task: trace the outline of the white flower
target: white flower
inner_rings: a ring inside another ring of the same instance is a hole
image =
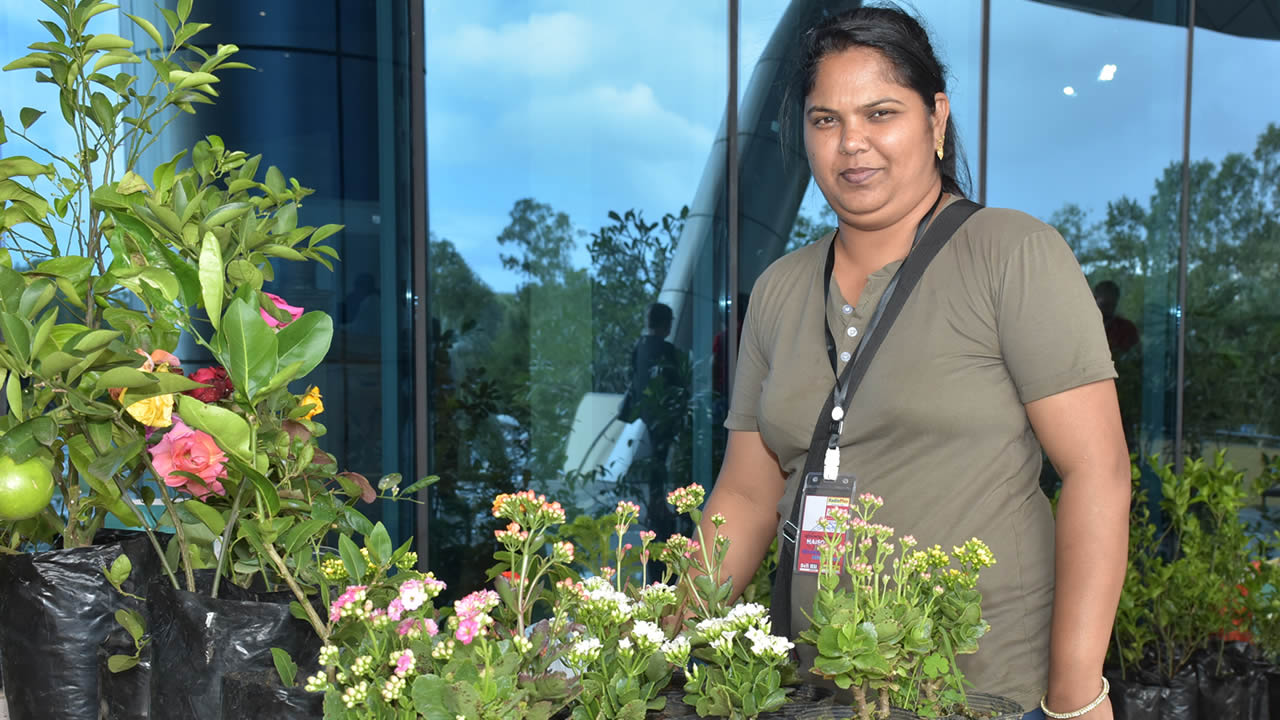
[[[758,603],[744,603],[732,608],[726,618],[728,624],[736,629],[741,630],[756,624],[768,615],[768,610]]]
[[[759,628],[752,628],[746,631],[745,637],[752,642],[751,651],[756,656],[776,661],[785,658],[792,648],[794,648],[794,644],[785,637],[771,635]]]
[[[665,658],[672,664],[682,666],[687,662],[690,651],[690,643],[687,637],[680,635],[673,639],[667,641],[662,644],[661,650]]]
[[[591,637],[587,637],[578,641],[573,645],[568,654],[567,659],[570,663],[581,666],[594,661],[599,658],[602,646],[601,640]]]
[[[660,646],[665,641],[665,635],[659,626],[655,623],[648,621],[640,620],[635,623],[632,632],[642,650],[651,650]]]

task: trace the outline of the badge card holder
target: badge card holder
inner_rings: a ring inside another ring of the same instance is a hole
[[[831,516],[833,510],[844,510],[845,518],[849,517],[852,498],[856,490],[856,479],[851,475],[838,475],[834,478],[825,478],[820,472],[806,475],[801,500],[800,524],[795,542],[796,552],[794,571],[798,573],[816,575],[820,567],[820,551],[831,532],[823,521]]]

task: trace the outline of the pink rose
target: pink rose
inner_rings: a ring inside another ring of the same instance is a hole
[[[260,313],[265,322],[271,327],[277,329],[284,327],[301,317],[304,311],[303,308],[290,305],[285,302],[280,296],[270,293],[262,293],[279,309],[286,312],[290,315],[290,320],[286,322],[282,322],[273,317],[264,309],[260,309]]]
[[[167,486],[181,489],[200,499],[207,497],[210,493],[225,495],[225,490],[219,479],[226,476],[225,465],[227,457],[209,434],[191,428],[175,417],[173,426],[156,445],[149,449],[155,469],[162,477]],[[177,473],[184,472],[200,477],[200,482]]]

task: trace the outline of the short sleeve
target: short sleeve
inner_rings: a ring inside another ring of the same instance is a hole
[[[1077,387],[1116,376],[1100,313],[1086,279],[1070,248],[1055,230],[1045,229],[1031,234],[1013,248],[1005,263],[997,298],[997,327],[1001,352],[1021,400],[1025,404]]]
[[[760,334],[765,325],[760,318],[759,303],[755,301],[754,291],[743,324],[729,410],[724,425],[729,430],[754,432],[759,430],[758,415],[764,383],[769,369],[764,339]]]

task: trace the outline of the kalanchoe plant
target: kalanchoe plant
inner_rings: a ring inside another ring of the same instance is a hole
[[[671,661],[686,671],[685,700],[696,708],[700,715],[714,715],[735,718],[752,718],[763,712],[776,710],[786,702],[787,691],[783,686],[792,679],[790,656],[793,645],[787,638],[772,635],[767,609],[753,602],[730,607],[733,579],[719,577],[729,541],[720,531],[726,521],[719,515],[711,517],[714,536],[708,539],[702,531],[702,505],[706,493],[700,485],[694,484],[671,492],[667,500],[679,513],[688,515],[697,531],[698,540],[677,534],[669,538],[659,557],[667,567],[664,582],[678,576],[684,606],[690,614],[686,620],[687,634],[695,660],[690,664]]]
[[[576,636],[565,657],[566,664],[578,675],[583,689],[571,716],[576,720],[603,720],[607,718],[643,719],[647,711],[663,709],[666,700],[657,695],[670,681],[674,663],[683,665],[688,656],[688,644],[686,640],[669,641],[661,627],[662,617],[676,605],[676,590],[661,583],[647,584],[643,569],[638,588],[613,568],[629,566],[627,558],[633,549],[625,540],[630,526],[638,518],[639,506],[622,500],[614,512],[616,541],[614,565],[580,582],[567,579],[560,583],[561,603],[575,623]],[[643,532],[641,556],[646,557],[653,534]]]
[[[688,666],[685,700],[696,708],[700,716],[712,715],[737,719],[757,717],[760,713],[777,710],[785,704],[788,692],[783,686],[784,673],[790,666],[790,654],[794,644],[784,637],[772,635],[768,609],[754,602],[733,606],[726,617],[701,620],[696,627],[696,638],[710,647],[711,655],[707,663],[694,663]]]
[[[871,522],[883,501],[872,494],[861,494],[850,509],[835,507],[819,523],[826,536],[819,548],[819,577],[810,626],[798,638],[818,649],[812,671],[851,691],[861,719],[888,718],[891,704],[931,718],[964,706],[964,679],[956,663],[956,656],[977,652],[979,639],[990,629],[982,617],[977,583],[980,570],[995,563],[984,543],[973,538],[949,555],[936,546],[918,551],[916,538],[905,535],[894,544],[894,528]]]
[[[432,602],[446,586],[429,573],[424,575],[413,570],[417,562],[416,554],[409,550],[410,542],[394,550],[387,532],[379,522],[366,537],[366,545],[357,551],[351,542],[344,543],[342,558],[330,557],[323,562],[324,572],[332,581],[350,583],[328,606],[328,643],[321,649],[320,660],[323,668],[305,681],[308,692],[325,692],[325,718],[340,719],[410,720],[419,717],[410,689],[417,676],[433,672],[444,666],[453,647],[453,640],[439,634],[441,619]]]

